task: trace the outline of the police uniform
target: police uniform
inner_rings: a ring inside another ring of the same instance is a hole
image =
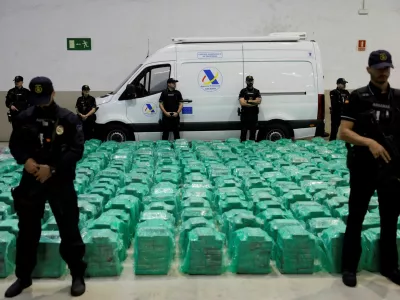
[[[330,92],[331,108],[331,126],[330,141],[336,140],[337,136],[338,130],[340,126],[342,110],[344,101],[348,100],[350,94],[346,89],[342,89],[336,88],[338,89],[335,89]],[[337,84],[344,84],[348,83],[345,79],[341,78],[337,79]]]
[[[393,141],[392,148],[400,149],[400,91],[389,87],[387,93],[382,93],[379,87],[370,82],[368,86],[353,91],[348,100],[344,100],[342,119],[354,123],[353,131],[359,135],[376,140],[380,144],[388,151],[392,159],[388,165],[381,158],[375,159],[367,147],[347,145],[349,150],[348,155],[348,165],[350,173],[350,185],[349,212],[346,231],[344,239],[342,259],[343,281],[348,286],[356,286],[356,273],[361,254],[361,236],[363,220],[368,210],[369,203],[372,196],[377,190],[381,223],[380,246],[380,272],[394,282],[400,285],[400,274],[398,270],[397,235],[397,223],[400,212],[400,203],[397,199],[400,194],[400,168],[398,151],[391,151],[389,146],[386,142],[389,137]],[[375,53],[373,52],[370,59],[370,66],[374,66]],[[382,68],[386,65],[375,65],[376,68]]]
[[[86,96],[86,97],[83,95],[77,99],[76,106],[77,112],[83,115],[85,115],[89,113],[92,109],[96,109],[96,101],[94,97],[90,95]],[[89,140],[93,138],[94,126],[95,126],[96,116],[97,115],[93,114],[90,116],[85,120],[81,119],[83,127],[83,129],[85,140]],[[85,85],[82,88],[82,90],[86,89],[90,91],[89,86]]]
[[[31,284],[31,275],[36,263],[36,252],[41,234],[41,220],[43,216],[46,200],[48,200],[58,225],[61,240],[60,249],[61,256],[69,266],[74,281],[70,293],[77,295],[84,293],[84,283],[83,278],[86,267],[84,260],[85,246],[81,237],[78,225],[79,219],[79,212],[76,193],[74,187],[76,164],[82,157],[84,149],[84,140],[81,122],[76,115],[52,102],[49,106],[42,108],[37,106],[32,106],[18,115],[16,119],[18,126],[12,132],[9,144],[10,151],[18,164],[24,165],[28,159],[33,159],[39,165],[49,165],[51,172],[51,177],[42,183],[24,169],[19,186],[13,190],[14,206],[19,219],[19,231],[16,248],[16,276],[18,280],[9,289],[6,293],[6,297],[13,297]],[[42,104],[48,101],[53,89],[51,81],[44,77],[37,77],[30,82],[31,95],[30,102],[34,105]]]
[[[167,112],[178,112],[180,106],[183,100],[182,95],[178,90],[171,90],[167,88],[167,89],[162,92],[159,101],[164,107]],[[168,140],[170,131],[172,131],[174,135],[174,139],[180,139],[179,126],[180,128],[180,117],[168,117],[163,114],[162,116],[162,120],[161,124],[162,128],[162,133],[163,131],[162,138],[164,140]]]
[[[10,110],[9,114],[11,122],[20,112],[28,108],[28,102],[29,90],[22,87],[20,88],[16,86],[15,87],[9,90],[6,96],[6,102],[5,100],[6,105]],[[16,83],[24,80],[21,76],[16,76],[14,80],[15,84]],[[13,110],[12,111],[11,106],[13,106],[17,108],[17,110]]]
[[[255,140],[256,133],[258,120],[259,109],[258,104],[251,107],[241,107],[241,134],[240,138],[242,142],[246,140],[247,136],[247,131],[251,131],[250,132],[249,140]],[[251,100],[255,100],[262,97],[259,90],[253,87],[246,87],[240,91],[239,99],[244,98],[245,101]],[[253,80],[253,77],[248,76],[246,80],[248,79]]]

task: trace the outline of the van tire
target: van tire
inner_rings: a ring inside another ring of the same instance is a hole
[[[130,140],[135,140],[134,134],[130,133],[129,129],[125,126],[120,124],[111,124],[106,127],[104,134],[104,140],[107,141],[111,141],[124,142]]]
[[[274,123],[270,124],[265,126],[265,127],[260,129],[257,136],[257,141],[267,140],[276,141],[282,139],[291,139],[295,136],[294,135],[293,131],[288,125],[280,123]]]

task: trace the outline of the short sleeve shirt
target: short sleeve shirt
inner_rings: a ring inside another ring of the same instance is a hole
[[[95,98],[89,95],[90,96],[84,97],[82,96],[78,98],[76,103],[76,107],[81,114],[86,114],[90,112],[93,108],[96,108],[96,103]]]
[[[182,95],[178,90],[171,91],[167,89],[162,92],[160,97],[159,102],[163,104],[164,107],[167,112],[177,112],[179,108],[179,106],[182,101],[183,100]]]

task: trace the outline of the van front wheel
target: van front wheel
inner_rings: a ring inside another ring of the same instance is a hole
[[[108,141],[124,142],[131,139],[133,135],[133,139],[134,139],[134,135],[130,133],[128,129],[125,126],[117,124],[111,124],[106,128],[105,135],[105,140]]]
[[[268,140],[272,141],[276,141],[282,139],[289,139],[293,138],[293,134],[291,128],[286,125],[278,123],[268,125],[264,128],[260,129],[257,137],[257,141]]]

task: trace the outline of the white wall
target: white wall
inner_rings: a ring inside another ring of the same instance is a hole
[[[365,69],[369,52],[381,48],[392,51],[395,65],[400,66],[400,0],[365,0],[366,6],[370,11],[368,16],[358,16],[362,0],[191,0],[17,0],[0,0],[0,90],[6,90],[12,86],[12,80],[15,75],[21,75],[28,79],[37,75],[44,75],[52,78],[58,91],[78,91],[82,84],[89,84],[93,90],[113,90],[120,81],[147,55],[147,39],[150,38],[151,52],[170,43],[170,38],[177,36],[242,36],[265,35],[275,31],[306,31],[310,37],[319,43],[322,51],[325,77],[325,90],[334,87],[337,77],[345,77],[350,83],[348,88],[355,88],[367,83],[368,79]],[[66,41],[68,37],[92,37],[92,51],[66,51]],[[367,39],[367,52],[358,52],[356,48],[358,39]],[[391,80],[393,86],[400,87],[400,76],[398,71],[394,71]]]

